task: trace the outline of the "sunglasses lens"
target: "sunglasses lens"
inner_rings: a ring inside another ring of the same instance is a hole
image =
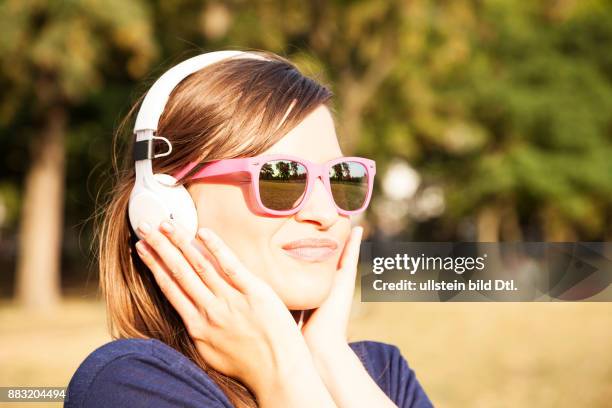
[[[367,169],[362,163],[351,161],[345,161],[337,164],[331,167],[329,176],[331,188],[334,200],[338,206],[344,210],[349,211],[357,210],[363,206],[367,197],[368,191],[368,182]]]
[[[305,193],[307,180],[307,171],[305,166],[297,162],[289,160],[273,160],[265,163],[260,170],[259,179],[259,193],[263,205],[269,209],[280,211],[289,210],[296,207],[301,201]]]

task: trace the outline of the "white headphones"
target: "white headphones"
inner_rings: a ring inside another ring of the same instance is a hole
[[[129,199],[129,217],[130,223],[137,236],[142,239],[137,228],[142,222],[146,222],[153,228],[157,228],[162,221],[169,218],[179,222],[194,238],[197,232],[198,220],[195,205],[185,186],[175,184],[177,180],[173,176],[166,174],[153,174],[152,167],[152,159],[169,155],[172,151],[172,146],[168,139],[155,135],[159,119],[164,109],[170,94],[181,81],[191,74],[209,65],[230,57],[266,59],[260,55],[242,51],[225,50],[206,53],[193,57],[182,62],[165,72],[153,85],[147,93],[139,110],[135,124],[134,133],[136,137],[133,150],[135,163],[135,183]],[[168,146],[168,150],[164,153],[154,154],[153,143],[155,139],[163,140]]]

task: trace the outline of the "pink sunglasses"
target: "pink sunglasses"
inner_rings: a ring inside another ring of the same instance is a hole
[[[249,182],[255,208],[259,213],[284,216],[297,213],[307,201],[312,191],[316,179],[320,178],[331,195],[339,213],[345,215],[357,214],[365,210],[369,203],[372,193],[374,177],[376,170],[375,161],[360,157],[343,157],[334,159],[322,164],[315,163],[295,156],[280,154],[242,158],[227,159],[203,164],[203,168],[197,171],[189,180],[218,178],[240,182]],[[192,162],[173,175],[178,181],[200,163]]]

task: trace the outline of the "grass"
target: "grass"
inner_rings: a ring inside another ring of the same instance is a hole
[[[370,339],[398,345],[436,407],[507,407],[526,406],[549,407],[607,407],[612,399],[612,316],[609,303],[361,303],[355,301],[349,333],[349,340]],[[76,368],[91,351],[110,340],[106,332],[104,305],[92,299],[70,297],[57,310],[41,315],[28,313],[7,302],[0,303],[0,386],[66,386]],[[46,405],[38,402],[37,408]],[[61,406],[57,403],[46,406]]]
[[[304,187],[302,182],[276,182],[260,180],[259,184],[266,187],[261,189],[261,198],[263,203],[270,208],[290,208],[301,199]],[[366,194],[367,190],[365,185],[349,183],[335,183],[332,188],[335,200],[348,209],[353,209],[361,205]]]

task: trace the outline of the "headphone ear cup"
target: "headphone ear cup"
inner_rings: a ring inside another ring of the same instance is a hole
[[[156,228],[163,220],[167,218],[169,212],[166,206],[159,196],[151,191],[146,189],[141,189],[138,191],[134,189],[131,195],[128,208],[130,223],[134,232],[135,232],[139,239],[143,238],[139,232],[138,227],[141,223],[145,222],[149,224],[152,228]]]
[[[187,189],[182,185],[174,186],[177,180],[173,176],[166,174],[155,174],[154,178],[160,182],[156,188],[160,188],[163,200],[167,203],[168,210],[168,214],[167,218],[174,220],[181,224],[187,231],[190,237],[195,237],[198,225],[198,219],[195,204]]]
[[[155,174],[154,177],[157,182],[147,188],[133,190],[129,204],[129,216],[132,227],[138,237],[142,239],[137,228],[141,222],[146,222],[153,228],[158,228],[161,222],[167,219],[174,220],[183,226],[191,237],[195,237],[198,225],[198,221],[196,208],[191,196],[185,187],[181,185],[174,186],[176,179],[170,175],[166,174]]]

